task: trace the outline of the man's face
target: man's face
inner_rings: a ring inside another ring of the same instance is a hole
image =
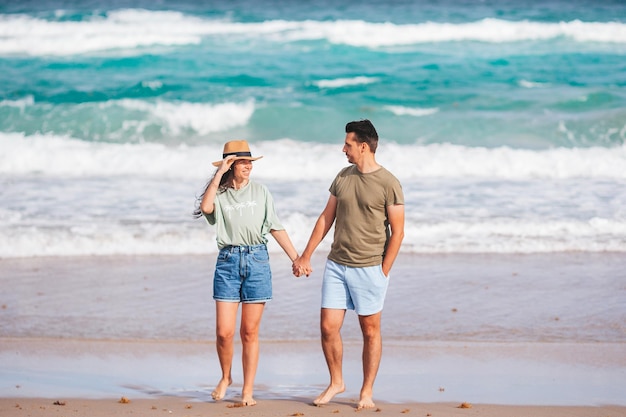
[[[356,163],[360,158],[362,154],[362,148],[364,144],[357,141],[354,132],[351,132],[346,134],[344,145],[342,150],[346,155],[348,162],[352,163]]]

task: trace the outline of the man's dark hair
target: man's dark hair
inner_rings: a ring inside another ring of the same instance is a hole
[[[346,133],[354,133],[356,138],[359,142],[368,144],[369,147],[372,153],[376,152],[378,141],[378,135],[376,130],[370,120],[364,119],[365,120],[353,121],[346,124],[345,129]]]

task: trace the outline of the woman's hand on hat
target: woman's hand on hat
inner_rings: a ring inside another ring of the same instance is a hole
[[[237,156],[233,155],[227,155],[221,162],[220,167],[219,165],[218,171],[224,173],[229,170],[235,161]]]

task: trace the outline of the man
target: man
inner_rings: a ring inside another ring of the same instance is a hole
[[[321,323],[322,346],[330,375],[330,385],[313,401],[317,405],[328,403],[334,396],[345,390],[342,369],[343,346],[340,332],[347,309],[354,309],[357,313],[363,337],[363,382],[357,409],[374,408],[373,387],[382,355],[381,315],[389,280],[389,273],[399,251],[404,235],[404,198],[400,183],[390,172],[376,162],[375,153],[378,142],[378,134],[369,119],[347,123],[343,151],[352,165],[341,170],[329,188],[330,195],[326,206],[316,223],[306,247],[301,256],[292,264],[295,276],[308,275],[312,272],[310,261],[314,251],[336,221],[334,238],[324,272],[322,290]]]

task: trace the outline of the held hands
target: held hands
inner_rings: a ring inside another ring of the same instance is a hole
[[[307,277],[313,272],[312,268],[308,259],[302,259],[302,257],[298,257],[292,264],[292,271],[295,277],[299,277],[303,275]]]

